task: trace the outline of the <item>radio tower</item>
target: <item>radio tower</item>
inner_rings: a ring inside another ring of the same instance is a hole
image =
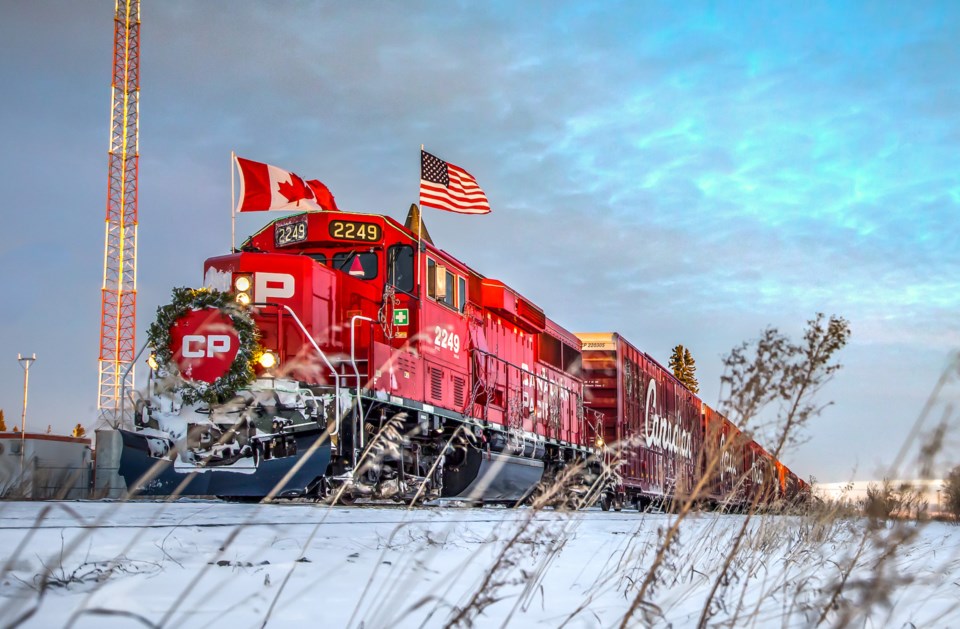
[[[140,2],[136,0],[116,0],[109,161],[99,362],[99,418],[114,427],[122,423],[127,424],[132,411],[125,409],[124,417],[120,417],[120,404],[124,373],[134,359],[136,311],[136,276],[138,169]],[[125,380],[128,386],[133,387],[133,369]]]

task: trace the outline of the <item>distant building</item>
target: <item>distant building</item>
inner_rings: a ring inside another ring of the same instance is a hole
[[[50,499],[54,498],[73,499],[88,498],[91,472],[91,439],[48,434],[1,432],[0,437],[0,497],[10,499]]]

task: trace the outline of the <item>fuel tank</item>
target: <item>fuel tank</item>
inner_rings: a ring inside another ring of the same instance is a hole
[[[442,497],[459,499],[478,503],[489,502],[517,503],[527,497],[541,480],[544,469],[543,462],[535,459],[488,451],[470,447],[466,451],[458,465],[445,468]]]

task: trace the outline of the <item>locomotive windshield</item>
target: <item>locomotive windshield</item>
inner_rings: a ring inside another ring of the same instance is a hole
[[[378,267],[378,257],[376,253],[371,251],[361,252],[354,251],[334,253],[332,261],[333,268],[341,271],[358,278],[367,280],[376,278]]]

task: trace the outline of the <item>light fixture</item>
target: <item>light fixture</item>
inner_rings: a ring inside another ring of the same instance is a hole
[[[274,367],[277,363],[277,358],[275,354],[270,350],[265,350],[259,358],[259,365],[265,369],[270,369]]]
[[[251,299],[249,294],[245,292],[238,292],[236,298],[236,302],[243,306],[247,306],[251,303]]]
[[[595,440],[595,444],[597,448],[603,448],[605,444],[604,440],[603,440],[602,436],[598,435]]]
[[[234,282],[234,286],[236,290],[241,292],[245,292],[249,290],[251,286],[251,282],[249,276],[245,275],[237,276]]]
[[[150,369],[154,371],[158,370],[158,365],[155,354],[151,353],[147,359],[147,363]]]

